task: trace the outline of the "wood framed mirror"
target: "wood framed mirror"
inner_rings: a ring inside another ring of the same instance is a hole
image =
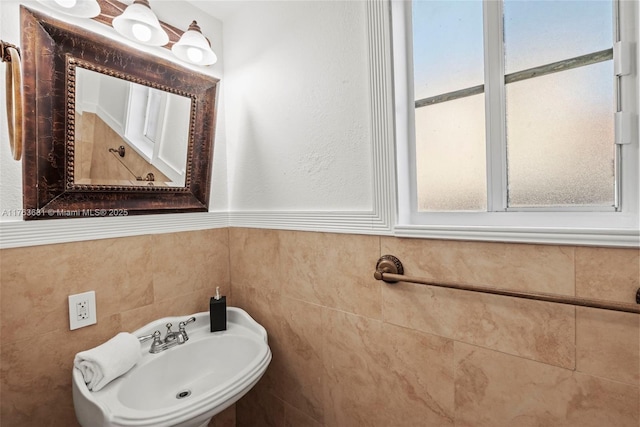
[[[137,50],[97,34],[21,6],[24,100],[23,202],[25,219],[36,219],[190,212],[208,211],[212,165],[218,79],[192,71],[170,61]]]

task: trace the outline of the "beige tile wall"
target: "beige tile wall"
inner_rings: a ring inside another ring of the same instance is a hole
[[[231,280],[235,304],[245,309],[267,328],[274,359],[260,384],[237,404],[237,426],[329,426],[333,427],[374,426],[388,427],[417,426],[517,427],[521,426],[640,427],[640,316],[538,302],[409,284],[388,285],[373,279],[374,266],[380,254],[394,254],[402,260],[406,274],[435,280],[454,281],[630,302],[640,284],[640,255],[639,250],[445,241],[287,231],[230,229]]]
[[[216,285],[267,328],[274,358],[262,381],[233,408],[216,417],[211,426],[345,427],[356,426],[555,426],[640,427],[640,316],[475,294],[411,284],[387,285],[371,277],[378,257],[389,252],[401,258],[407,274],[436,280],[449,280],[630,302],[640,284],[640,257],[639,250],[442,241],[321,233],[232,228],[3,250],[0,254],[0,426],[75,426],[69,375],[74,353],[107,340],[121,330],[133,330],[157,317],[203,311]],[[73,331],[68,331],[67,295],[95,289],[98,302],[98,325]]]
[[[229,296],[228,229],[212,230],[92,241],[1,250],[0,255],[0,425],[8,427],[76,427],[71,392],[71,370],[74,355],[79,351],[96,346],[122,331],[132,331],[159,317],[189,314],[208,310],[208,301],[217,285]],[[98,324],[69,332],[67,295],[96,290]],[[228,427],[235,425],[233,408],[220,416],[212,425]]]

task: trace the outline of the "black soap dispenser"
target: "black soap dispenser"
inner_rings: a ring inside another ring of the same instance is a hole
[[[215,296],[210,299],[210,328],[211,332],[223,331],[227,329],[226,304],[226,296],[220,296],[219,287],[216,287],[216,292]]]

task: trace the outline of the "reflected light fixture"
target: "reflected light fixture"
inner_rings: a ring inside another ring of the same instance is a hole
[[[97,16],[100,14],[101,10],[97,0],[38,0],[38,2],[67,15],[83,18],[92,18]]]
[[[129,39],[145,45],[156,46],[165,46],[169,41],[169,36],[161,26],[158,19],[150,7],[148,0],[135,0],[132,4],[128,6],[122,14],[113,19],[112,25],[117,32]],[[55,0],[58,1],[75,1],[73,0]]]
[[[202,33],[200,28],[195,20],[191,24],[186,32],[181,36],[180,40],[173,45],[171,50],[181,60],[197,65],[212,65],[217,61],[217,57],[211,48],[209,42]]]

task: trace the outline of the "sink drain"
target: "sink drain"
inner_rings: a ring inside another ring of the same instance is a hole
[[[181,391],[176,394],[176,398],[178,399],[182,399],[187,397],[191,395],[191,391],[189,390],[183,390],[185,391]]]

